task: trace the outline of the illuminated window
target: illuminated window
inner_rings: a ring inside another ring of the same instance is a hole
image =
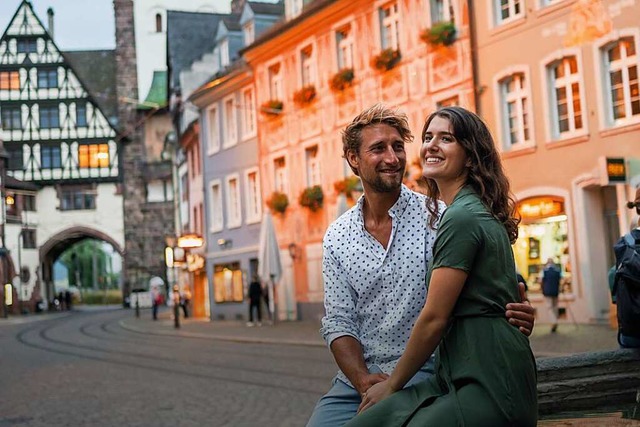
[[[18,71],[2,71],[0,74],[0,90],[16,90],[20,89],[20,80]]]
[[[547,71],[550,78],[550,87],[551,103],[550,103],[553,122],[552,125],[552,134],[554,138],[572,134],[583,128],[582,105],[580,94],[580,77],[576,57],[566,57],[549,65]]]
[[[106,144],[93,144],[89,145],[80,145],[78,150],[79,168],[90,168],[109,167],[110,163],[108,145]]]
[[[616,124],[629,121],[629,119],[640,117],[640,91],[638,73],[638,57],[634,39],[630,37],[624,37],[603,49],[603,54],[607,76],[606,82],[608,117],[610,124]]]
[[[223,264],[218,264],[214,266],[214,275],[213,279],[214,289],[214,298],[216,303],[233,302],[243,302],[244,293],[243,284],[243,277],[239,262],[233,262],[235,263]]]

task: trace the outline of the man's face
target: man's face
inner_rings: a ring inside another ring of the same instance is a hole
[[[349,151],[348,156],[349,163],[356,168],[366,190],[368,186],[371,191],[383,193],[393,192],[399,190],[404,176],[406,161],[405,143],[396,129],[386,124],[374,124],[363,129],[361,133],[362,141],[359,152]]]

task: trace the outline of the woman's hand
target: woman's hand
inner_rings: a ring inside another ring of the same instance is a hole
[[[392,388],[388,379],[371,386],[365,393],[362,394],[362,401],[358,409],[358,413],[359,413],[365,410],[397,391]]]

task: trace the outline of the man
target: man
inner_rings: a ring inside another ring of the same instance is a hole
[[[552,258],[548,258],[544,268],[540,277],[540,281],[542,285],[542,292],[548,303],[552,318],[552,322],[551,332],[554,333],[557,331],[559,314],[558,305],[558,297],[560,288],[561,272],[559,268],[557,268]]]
[[[406,163],[405,144],[413,139],[405,115],[378,104],[360,113],[343,132],[343,152],[352,170],[362,181],[364,194],[353,208],[343,215],[328,228],[323,243],[323,268],[326,313],[321,331],[340,369],[329,392],[320,399],[308,423],[308,427],[341,426],[355,416],[363,394],[373,385],[387,378],[403,352],[415,321],[426,300],[425,275],[436,233],[428,227],[429,218],[424,195],[413,192],[402,184]],[[525,303],[507,305],[508,320],[528,336],[533,328],[533,308]],[[407,385],[413,384],[434,374],[431,359]]]

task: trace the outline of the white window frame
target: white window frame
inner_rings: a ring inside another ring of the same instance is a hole
[[[444,22],[455,21],[456,15],[455,6],[451,0],[428,0],[429,4],[429,8],[430,20],[432,26],[440,22]],[[434,16],[434,8],[438,3],[442,5],[442,18]],[[451,15],[453,11],[453,16]]]
[[[243,27],[243,31],[245,46],[249,46],[250,45],[254,42],[255,38],[255,21],[253,20],[248,21]]]
[[[313,43],[306,45],[299,50],[300,70],[300,81],[301,87],[303,87],[316,84],[315,47]]]
[[[400,46],[400,1],[393,1],[381,6],[378,10],[379,17],[380,43],[382,50],[388,49],[399,50]],[[384,16],[386,10],[390,10],[389,16]],[[387,30],[389,33],[390,37],[386,39]]]
[[[287,154],[280,154],[278,155],[274,155],[271,162],[273,181],[273,185],[274,191],[280,192],[285,194],[289,196],[290,185],[289,180],[289,160]],[[276,168],[276,161],[280,159],[284,159],[284,167],[280,169],[281,168]]]
[[[224,228],[224,212],[222,202],[222,183],[220,179],[214,179],[209,182],[209,204],[210,210],[209,214],[210,218],[210,232],[214,233],[222,231]],[[218,189],[217,194],[214,190],[215,186]]]
[[[259,168],[255,167],[253,168],[245,169],[244,175],[245,181],[245,199],[246,213],[245,224],[252,224],[260,222],[262,214],[262,201]],[[251,182],[250,177],[253,173],[255,177],[255,183]]]
[[[241,107],[242,117],[242,124],[243,140],[244,140],[257,136],[256,106],[255,101],[255,92],[252,86],[241,91],[242,99]],[[249,100],[247,103],[247,94],[251,95]]]
[[[502,11],[501,0],[493,0],[493,6],[492,8],[494,16],[494,25],[499,26],[507,24],[524,18],[525,16],[526,3],[525,0],[507,0],[507,7],[509,11],[509,16],[503,19],[501,12]],[[519,5],[520,11],[516,13],[516,5]]]
[[[212,105],[206,109],[207,134],[207,155],[211,156],[212,155],[220,151],[221,146],[220,143],[220,117],[218,105],[217,103]]]
[[[229,65],[230,63],[229,40],[226,38],[222,40],[221,40],[218,45],[220,48],[220,63],[222,68],[223,68]]]
[[[240,184],[240,177],[238,173],[225,176],[225,184],[226,188],[225,190],[227,213],[227,229],[239,228],[242,224],[242,208]],[[235,181],[235,191],[232,187],[231,182]]]
[[[336,51],[337,69],[340,70],[354,67],[354,61],[353,57],[354,47],[354,36],[353,38],[354,29],[352,23],[348,23],[335,30]]]
[[[539,0],[540,9],[541,8],[542,8],[554,5],[560,3],[565,0]]]
[[[640,54],[637,52],[640,47],[640,31],[634,28],[633,30],[617,31],[611,34],[595,47],[598,53],[595,55],[600,73],[602,83],[602,87],[598,94],[602,102],[598,102],[602,107],[603,127],[607,128],[623,126],[640,122],[640,114],[632,115],[631,106],[631,99],[629,75],[629,67],[636,65],[638,72],[640,72]],[[631,38],[635,44],[635,62],[633,57],[629,57],[621,58],[616,66],[622,73],[623,87],[623,94],[625,109],[628,113],[624,118],[615,119],[614,114],[611,93],[610,64],[607,57],[607,53],[610,47],[624,38]]]
[[[284,101],[283,74],[282,66],[282,62],[277,62],[272,64],[267,68],[269,88],[269,92],[270,100],[275,100]],[[277,67],[278,71],[274,72]]]
[[[543,59],[541,63],[542,67],[542,74],[544,77],[544,86],[546,89],[543,93],[545,97],[545,114],[547,134],[547,138],[551,141],[562,140],[585,135],[589,132],[587,128],[588,122],[586,100],[584,89],[585,85],[583,79],[583,67],[579,49],[560,50]],[[578,129],[576,128],[573,102],[568,102],[567,106],[568,110],[569,130],[561,133],[559,126],[558,105],[556,91],[557,87],[564,87],[567,92],[567,98],[574,95],[572,91],[572,84],[578,83],[578,91],[577,95],[579,99],[582,118],[582,127]],[[553,72],[553,67],[566,59],[571,57],[575,58],[577,66],[577,72],[572,75],[566,75],[560,81],[556,81]]]
[[[500,133],[501,146],[503,151],[514,151],[535,146],[535,141],[532,102],[532,93],[530,87],[530,73],[527,66],[514,66],[497,75],[494,80],[495,94],[495,102]],[[520,102],[516,104],[518,122],[521,140],[516,143],[511,143],[508,111],[507,104],[511,101],[516,102],[525,98],[524,103]],[[525,81],[524,87],[509,94],[504,93],[506,79],[511,78],[517,74],[523,74]],[[522,108],[526,109],[528,119],[527,123],[529,138],[524,140],[524,127],[523,112]]]
[[[221,147],[225,149],[236,145],[238,141],[238,135],[237,114],[235,94],[225,97],[222,104],[224,123],[224,138]],[[231,107],[229,111],[228,107],[230,102]]]
[[[306,187],[311,187],[322,184],[322,179],[320,159],[320,148],[319,144],[310,144],[304,148],[305,169]],[[315,156],[311,157],[310,155],[315,149]]]

